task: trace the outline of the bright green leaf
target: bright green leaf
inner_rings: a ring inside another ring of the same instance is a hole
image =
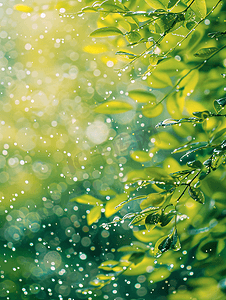
[[[102,27],[104,28],[100,28],[93,31],[90,35],[92,37],[106,37],[119,35],[123,35],[122,31],[120,30],[116,27]]]
[[[155,95],[147,91],[143,90],[133,90],[129,92],[129,97],[136,101],[137,102],[142,103],[146,103],[150,102],[155,101],[156,98]]]
[[[98,106],[93,110],[98,113],[109,114],[115,114],[124,113],[133,109],[132,105],[128,104],[130,103],[119,101],[110,101],[103,103]]]
[[[163,107],[162,103],[157,104],[154,102],[151,103],[146,105],[145,105],[142,110],[142,114],[146,117],[149,118],[153,118],[159,116],[162,112],[164,107]]]
[[[101,206],[97,206],[93,207],[90,211],[90,212],[87,216],[87,221],[88,225],[90,225],[96,221],[101,217]]]
[[[218,51],[218,48],[214,47],[209,47],[211,48],[203,48],[197,51],[194,55],[195,57],[206,58],[207,58],[214,53]]]
[[[135,151],[130,154],[130,155],[133,160],[139,162],[143,163],[144,162],[150,161],[151,159],[151,158],[147,152],[141,151]]]
[[[90,195],[86,194],[84,194],[84,195],[76,197],[71,199],[70,202],[76,201],[77,202],[82,204],[86,204],[93,205],[101,204],[104,202]]]

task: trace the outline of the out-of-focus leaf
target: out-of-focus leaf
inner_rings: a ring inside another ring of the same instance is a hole
[[[119,35],[123,35],[122,31],[120,30],[116,27],[102,27],[104,28],[100,28],[93,31],[90,35],[92,37],[106,37]]]
[[[86,194],[85,194],[81,196],[80,196],[70,199],[70,202],[76,201],[76,202],[84,204],[95,205],[101,204],[104,202],[90,195]]]
[[[29,13],[33,11],[33,8],[29,6],[22,4],[17,4],[13,6],[13,9],[19,11]]]
[[[141,151],[135,151],[130,154],[130,155],[133,160],[139,162],[146,162],[151,160],[151,158],[147,152]]]
[[[149,249],[147,245],[143,243],[136,241],[135,241],[130,244],[132,245],[124,246],[123,246],[117,249],[118,252],[143,252],[148,250]]]
[[[155,95],[147,91],[143,90],[133,90],[129,92],[129,97],[136,101],[137,102],[142,103],[146,103],[150,102],[148,103],[155,101],[156,98]]]
[[[119,262],[114,260],[108,260],[103,262],[102,262],[100,266],[97,268],[102,269],[108,271],[110,271],[111,270],[119,264]]]
[[[197,188],[195,188],[191,186],[190,186],[188,190],[188,192],[191,197],[192,198],[196,201],[202,204],[204,204],[204,200],[205,201],[203,192]]]
[[[155,71],[147,78],[148,85],[153,88],[158,89],[167,87],[172,86],[172,82],[168,74],[167,73]]]
[[[140,263],[143,259],[145,255],[145,252],[139,252],[137,253],[132,253],[128,260],[136,265],[136,264]]]
[[[197,51],[194,55],[195,57],[206,58],[207,58],[214,53],[218,51],[218,48],[214,47],[209,47],[211,48],[203,48]]]
[[[97,206],[93,207],[90,211],[90,212],[87,216],[87,221],[88,225],[90,225],[96,221],[101,217],[101,206]]]
[[[183,96],[187,96],[189,94],[193,92],[198,82],[199,78],[199,72],[196,68],[196,70],[193,70],[184,78],[182,80],[179,84],[179,89],[183,89]],[[187,70],[185,70],[182,72],[182,76],[187,74],[188,73]],[[192,113],[194,111],[193,109]]]
[[[180,143],[173,135],[167,132],[163,131],[151,137],[151,141],[153,142],[155,146],[161,149],[172,149],[178,147]]]
[[[151,103],[146,105],[145,105],[142,110],[142,114],[146,117],[149,118],[153,118],[159,116],[162,112],[164,107],[163,107],[162,103],[157,104],[154,102]]]
[[[108,47],[104,44],[101,44],[97,43],[99,44],[88,45],[83,48],[83,51],[87,53],[94,54],[98,54],[103,53],[107,51],[108,51]]]
[[[126,201],[127,197],[127,195],[125,193],[117,195],[114,199],[108,200],[105,206],[105,216],[108,218],[112,215],[116,213],[120,208],[121,207],[117,207],[122,201]]]
[[[189,31],[190,30],[196,25],[196,22],[192,21],[186,23],[186,27]]]
[[[103,103],[98,106],[93,110],[98,113],[109,114],[117,114],[126,112],[133,109],[132,105],[126,102],[116,101],[110,101]]]
[[[148,278],[148,280],[154,283],[165,280],[166,279],[170,276],[171,272],[165,267],[161,267],[157,269],[156,269],[152,272]],[[185,298],[180,298],[183,299]]]
[[[167,110],[171,116],[171,117],[176,118],[181,118],[184,107],[185,101],[185,97],[182,96],[181,98],[180,93],[174,93],[168,97],[166,103]]]

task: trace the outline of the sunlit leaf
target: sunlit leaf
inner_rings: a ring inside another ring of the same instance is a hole
[[[70,200],[71,202],[75,201],[79,203],[93,205],[101,204],[104,202],[90,195],[86,194],[84,194],[84,195],[73,198]]]
[[[129,43],[137,43],[141,38],[141,34],[140,36],[139,32],[135,31],[133,32],[132,32],[127,35],[126,34],[126,39],[127,39]]]
[[[94,111],[98,113],[109,114],[116,114],[123,113],[129,111],[133,109],[132,105],[126,102],[118,101],[114,100],[116,101],[109,101],[101,104],[94,109]]]
[[[156,98],[155,95],[150,92],[143,90],[133,90],[129,92],[129,97],[136,101],[137,102],[142,103],[146,103],[155,101]]]
[[[33,8],[29,6],[22,4],[17,4],[13,6],[13,9],[19,11],[29,13],[33,11]]]
[[[153,142],[155,146],[161,149],[171,149],[175,148],[180,144],[178,140],[171,134],[167,132],[163,131],[151,137],[151,141]]]
[[[166,195],[158,193],[152,193],[146,196],[148,197],[140,203],[140,208],[143,209],[144,209],[148,207],[153,206],[157,207],[161,205],[164,201],[166,197]]]
[[[120,30],[116,27],[102,27],[104,28],[100,28],[93,31],[90,35],[92,37],[106,37],[119,35],[123,35],[122,31]]]
[[[168,74],[167,73],[155,71],[147,78],[148,85],[152,88],[158,89],[167,87],[172,86],[172,82]]]
[[[143,115],[148,118],[153,118],[159,116],[162,112],[164,107],[163,107],[162,103],[157,104],[154,102],[151,103],[146,105],[145,105],[142,110]]]
[[[166,279],[170,276],[171,272],[165,267],[161,267],[157,269],[156,269],[149,275],[148,280],[154,283],[165,280]]]
[[[203,18],[205,17],[207,12],[206,1],[204,0],[195,0],[195,1],[191,8],[192,8],[192,9],[199,18]]]
[[[183,76],[186,75],[186,77],[182,79],[182,80],[179,84],[179,89],[183,89],[183,96],[186,96],[193,92],[198,82],[199,78],[199,72],[196,68],[195,70],[193,70],[187,75],[185,74],[189,73],[185,69],[182,73]],[[206,108],[202,109],[205,110],[205,109]],[[192,113],[194,110],[193,108],[193,110]],[[198,108],[197,111],[199,110]]]
[[[105,207],[105,216],[108,218],[112,215],[116,213],[121,207],[117,207],[121,202],[122,204],[122,202],[127,200],[127,196],[124,192],[123,194],[120,194],[116,196],[116,197],[112,199],[107,201]]]
[[[108,47],[104,44],[97,43],[99,44],[88,45],[83,48],[83,51],[87,53],[94,54],[98,54],[103,53],[107,51],[108,51]]]
[[[114,54],[124,56],[125,58],[132,59],[136,57],[137,55],[134,54],[130,52],[120,51],[118,51]]]
[[[166,8],[164,4],[163,5],[162,1],[156,0],[146,0],[144,1],[152,7],[152,8],[157,9],[162,9]]]
[[[87,216],[87,221],[88,225],[90,225],[96,221],[101,217],[101,206],[97,206],[93,207],[90,211],[90,212]]]
[[[135,151],[130,154],[130,155],[133,160],[139,162],[146,162],[151,160],[151,158],[147,152],[141,151]]]
[[[206,58],[213,54],[214,53],[218,51],[218,48],[214,47],[209,47],[211,48],[203,48],[197,51],[194,55],[195,57]]]

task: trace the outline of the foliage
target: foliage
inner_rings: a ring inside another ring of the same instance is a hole
[[[224,253],[225,225],[224,209],[225,177],[224,165],[226,160],[226,126],[224,108],[226,104],[225,91],[225,78],[222,60],[225,54],[224,31],[220,31],[224,12],[222,1],[200,1],[196,0],[166,1],[151,0],[141,1],[119,1],[107,0],[103,2],[92,2],[81,10],[80,14],[91,12],[99,13],[98,27],[89,35],[97,46],[100,38],[111,37],[112,44],[121,49],[116,52],[117,59],[125,65],[117,70],[120,77],[125,71],[130,72],[132,81],[140,77],[145,84],[143,88],[129,90],[127,96],[136,101],[141,112],[147,118],[154,118],[165,112],[164,105],[171,117],[157,123],[156,128],[169,127],[171,132],[161,131],[149,137],[153,147],[148,151],[131,151],[131,159],[142,164],[143,169],[132,170],[123,178],[124,192],[119,195],[113,195],[111,200],[105,201],[95,200],[90,202],[86,195],[71,200],[94,205],[87,217],[89,226],[100,218],[100,206],[107,219],[122,209],[121,216],[117,215],[111,221],[101,224],[105,229],[125,223],[133,230],[135,239],[130,245],[119,248],[117,252],[124,252],[123,256],[118,261],[106,261],[100,264],[99,269],[106,272],[98,274],[88,288],[78,290],[83,293],[101,288],[123,274],[132,275],[142,274],[148,270],[147,266],[153,266],[156,258],[155,266],[149,276],[149,280],[159,281],[158,271],[164,280],[181,267],[179,261],[181,247],[194,252],[197,260],[193,267],[206,266],[198,284],[189,279],[190,291],[170,295],[168,299],[189,299],[194,296],[198,299],[224,299],[223,291],[217,285],[225,268],[224,264],[219,264],[213,276],[211,285],[215,294],[207,295],[205,282],[218,258]],[[129,103],[113,100],[96,106],[95,111],[104,114],[116,114],[135,109]],[[157,152],[162,153],[168,163],[145,165],[150,162]],[[177,252],[170,255],[176,259],[173,267],[162,260],[172,250]],[[135,205],[130,203],[139,203],[140,210],[134,210]],[[159,97],[155,90],[163,89]],[[221,21],[215,24],[216,15]],[[190,99],[194,92],[195,101]],[[169,150],[175,158],[170,157]],[[178,156],[180,152],[184,152],[182,156]],[[217,187],[213,186],[219,180]],[[208,29],[204,26],[211,24]],[[196,219],[199,214],[200,220]],[[124,40],[128,41],[126,46]]]

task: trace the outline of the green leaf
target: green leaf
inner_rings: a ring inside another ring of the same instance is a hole
[[[226,132],[226,128],[223,128],[223,129],[215,133],[215,130],[214,133],[211,138],[209,142],[210,144],[215,142],[220,138],[224,137],[225,139]]]
[[[174,149],[172,153],[177,153],[185,151],[189,149],[200,149],[205,147],[209,144],[206,142],[195,142],[197,143],[193,143],[187,144],[181,147]]]
[[[147,78],[148,85],[152,88],[158,89],[167,87],[172,86],[172,82],[169,75],[167,73],[163,72],[159,72],[155,71]]]
[[[172,240],[172,235],[167,235],[169,236],[165,236],[161,238],[156,242],[154,252],[154,256],[159,257],[165,252],[169,250],[171,247],[173,241]]]
[[[142,113],[145,117],[149,118],[153,118],[159,116],[162,112],[164,107],[163,107],[162,103],[157,104],[154,102],[151,103],[146,105],[142,108]]]
[[[129,261],[135,264],[135,265],[141,262],[143,259],[145,255],[145,252],[140,252],[136,253],[132,253],[128,260]]]
[[[186,24],[186,28],[189,30],[191,30],[196,24],[196,22],[192,21],[191,22],[187,22]]]
[[[130,155],[133,160],[139,162],[143,163],[144,162],[150,161],[151,159],[151,158],[147,152],[141,151],[135,151],[130,154]]]
[[[127,199],[124,201],[118,204],[118,205],[114,208],[117,209],[122,206],[124,206],[124,205],[129,203],[130,202],[134,200],[139,200],[147,198],[146,197],[146,195],[140,195],[136,197],[132,197],[128,199]]]
[[[162,9],[166,8],[164,4],[163,5],[162,1],[156,0],[145,0],[145,2],[153,8],[156,9]]]
[[[208,48],[203,48],[199,50],[199,51],[194,54],[195,57],[206,58],[207,58],[211,55],[219,50],[219,49],[215,47],[212,47]]]
[[[132,32],[126,35],[126,38],[129,43],[136,43],[141,39],[141,35],[136,31],[133,31],[135,32]]]
[[[119,101],[110,101],[103,103],[98,106],[94,109],[95,112],[105,114],[116,114],[123,113],[129,111],[133,109],[132,105],[128,104],[130,103]]]
[[[226,154],[225,151],[217,151],[217,152],[213,154],[211,164],[212,169],[215,170],[224,162],[226,158]]]
[[[193,112],[193,114],[194,116],[199,118],[204,119],[208,118],[211,114],[211,112],[210,112],[206,110],[206,111],[197,112]]]
[[[137,241],[135,241],[130,244],[132,245],[127,246],[123,246],[117,249],[118,252],[141,252],[146,251],[150,248],[145,244]]]
[[[207,12],[206,1],[204,0],[195,0],[194,4],[191,7],[192,9],[199,18],[204,18],[206,16]]]
[[[167,226],[170,222],[175,216],[176,215],[176,211],[172,210],[174,211],[170,211],[169,213],[163,213],[160,217],[160,226],[163,227]]]
[[[162,131],[151,137],[151,141],[153,141],[154,145],[160,149],[172,149],[177,147],[180,143],[173,135],[167,132],[163,131]]]
[[[117,195],[114,199],[108,200],[105,206],[105,216],[108,218],[117,212],[120,208],[118,205],[121,203],[123,202],[121,201],[126,201],[127,197],[127,195],[125,193]]]
[[[165,195],[158,193],[152,193],[146,196],[147,198],[140,203],[140,208],[143,209],[144,209],[151,206],[160,206],[166,198],[166,195]]]
[[[169,0],[168,5],[167,4],[168,9],[172,8],[178,1],[179,3],[179,0]]]
[[[70,199],[70,202],[76,201],[77,202],[83,204],[96,205],[101,204],[104,202],[90,195],[86,194],[85,194],[81,196],[80,196]]]
[[[217,113],[218,113],[223,109],[226,104],[226,97],[222,97],[224,98],[221,98],[217,100],[214,101],[214,107]]]
[[[198,169],[202,169],[203,168],[203,164],[198,160],[195,160],[187,162],[187,166],[193,168]]]
[[[192,198],[196,201],[202,204],[204,204],[204,195],[202,191],[197,188],[195,188],[191,186],[190,185],[188,192],[191,198]]]
[[[96,221],[101,217],[101,208],[100,206],[97,206],[93,207],[90,211],[90,212],[87,216],[87,221],[88,225],[90,225]]]
[[[90,35],[92,37],[106,37],[119,35],[123,35],[123,33],[116,27],[102,27],[104,28],[100,28],[93,31]]]
[[[134,54],[130,52],[120,51],[118,51],[114,54],[119,55],[125,56],[125,58],[132,59],[136,57],[137,55]]]
[[[155,101],[156,98],[155,95],[147,91],[143,90],[133,90],[128,93],[130,98],[131,98],[137,102],[141,103],[145,103]]]

